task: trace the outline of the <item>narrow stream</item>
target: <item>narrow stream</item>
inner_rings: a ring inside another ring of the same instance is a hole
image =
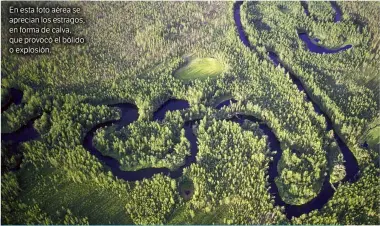
[[[311,39],[307,33],[305,32],[298,32],[298,35],[300,39],[304,42],[307,48],[310,52],[321,54],[332,54],[347,50],[353,47],[351,46],[353,45],[347,45],[337,48],[332,49],[319,45],[318,42],[321,41],[317,38]],[[335,1],[331,1],[330,3],[335,12],[334,21],[335,23],[340,22],[342,14],[342,12],[339,7]],[[304,9],[304,11],[305,15],[310,16],[310,14],[308,8],[308,3],[304,1],[301,1],[301,4]]]
[[[126,181],[137,181],[146,178],[151,178],[153,175],[161,173],[174,179],[181,176],[184,168],[189,166],[191,164],[196,162],[196,155],[198,151],[196,140],[197,140],[193,132],[193,125],[200,120],[189,121],[185,122],[183,127],[185,130],[185,135],[190,143],[191,155],[185,157],[185,164],[180,167],[175,171],[171,171],[167,168],[147,168],[134,171],[124,171],[120,169],[120,164],[118,160],[108,156],[104,156],[101,152],[94,147],[93,143],[93,139],[97,130],[101,128],[113,125],[124,126],[126,126],[138,119],[138,110],[135,105],[128,103],[121,103],[123,104],[110,105],[110,107],[117,107],[121,109],[122,113],[120,120],[113,120],[103,123],[97,125],[86,134],[82,145],[93,155],[97,157],[102,162],[107,165],[115,176]],[[161,106],[154,114],[153,119],[156,121],[162,121],[168,111],[180,110],[189,108],[188,101],[171,99]]]
[[[13,88],[12,87],[9,91],[9,96],[7,102],[3,105],[1,107],[1,112],[3,112],[9,108],[12,103],[16,104],[14,105],[19,105],[21,102],[23,95],[23,94],[20,90]]]
[[[335,1],[330,1],[330,3],[335,12],[334,22],[336,23],[341,21],[342,13],[342,12],[339,7]]]
[[[307,48],[310,52],[322,54],[332,54],[347,50],[353,47],[351,46],[353,45],[346,45],[339,48],[337,48],[331,49],[320,45],[316,42],[317,38],[316,40],[310,39],[310,38],[307,33],[299,33],[298,35],[301,40],[305,43]]]
[[[9,170],[14,171],[19,169],[22,162],[23,156],[19,149],[19,145],[24,142],[30,141],[39,138],[39,134],[33,126],[34,121],[42,116],[37,116],[28,121],[27,123],[14,132],[10,133],[1,133],[1,143],[4,144],[4,143],[8,144],[8,153],[4,153],[4,155],[13,156],[20,156],[20,158],[16,160],[16,166]],[[23,92],[15,88],[11,88],[9,94],[9,99],[7,103],[2,107],[1,112],[5,111],[10,107],[12,103],[16,105],[22,104],[21,103],[23,95]],[[6,169],[3,166],[2,169]]]
[[[305,15],[310,16],[309,10],[308,9],[308,5],[306,1],[301,1],[301,6],[303,7]]]
[[[226,106],[230,106],[232,102],[233,103],[234,103],[238,102],[234,99],[227,99],[229,100],[225,100],[219,103],[215,108],[219,110],[224,107]]]
[[[83,142],[83,147],[108,167],[115,176],[126,181],[136,181],[151,177],[156,174],[161,173],[172,178],[177,178],[181,176],[184,168],[196,162],[196,156],[198,152],[197,139],[193,131],[193,126],[200,120],[186,121],[183,126],[186,138],[190,141],[191,155],[185,157],[184,165],[171,172],[168,168],[148,168],[135,171],[125,171],[121,170],[119,161],[111,157],[104,155],[93,146],[93,139],[97,130],[101,128],[113,125],[117,125],[117,129],[127,126],[138,119],[138,110],[135,105],[128,103],[122,103],[108,106],[120,108],[122,112],[120,120],[111,120],[94,126],[85,136]],[[322,208],[334,194],[334,190],[329,182],[329,176],[326,177],[320,193],[314,199],[303,205],[290,205],[283,202],[280,196],[274,180],[278,175],[277,166],[282,154],[280,143],[273,131],[262,121],[252,116],[241,114],[237,114],[228,120],[241,124],[246,120],[259,123],[259,127],[268,138],[270,151],[276,151],[272,162],[270,162],[268,171],[270,187],[269,191],[274,196],[275,204],[280,206],[284,206],[287,217],[300,216],[301,214],[308,213],[313,210]],[[14,146],[12,149],[16,149],[20,143],[35,139],[39,137],[39,133],[33,128],[33,124],[37,117],[27,122],[29,123],[13,133],[6,134],[2,134],[2,142],[12,142]],[[346,171],[346,176],[343,181],[355,182],[359,169],[356,159],[347,146],[334,130],[334,136],[344,156]],[[161,121],[164,119],[166,112],[170,111],[186,109],[190,107],[188,101],[172,99],[162,105],[153,115],[153,121]],[[323,115],[327,121],[326,129],[329,130],[333,129],[332,123],[330,119],[310,97],[304,88],[302,83],[293,73],[289,73],[294,84],[296,84],[299,91],[305,92],[307,97],[306,101],[310,101],[313,105],[316,112]],[[240,7],[243,2],[236,2],[234,6],[234,17],[237,29],[241,42],[249,48],[252,48],[242,26],[240,18]],[[22,98],[22,91],[13,90],[10,94],[12,103],[20,103]],[[268,52],[269,57],[275,66],[279,65],[289,71],[281,62],[277,55],[273,52]],[[231,99],[222,102],[216,106],[216,110],[226,107],[237,100]],[[6,106],[2,111],[7,110]],[[5,105],[9,107],[11,103]]]
[[[266,134],[269,138],[270,146],[272,150],[280,150],[276,154],[272,163],[269,168],[269,182],[271,185],[270,192],[275,196],[275,204],[281,206],[285,206],[285,212],[288,218],[300,216],[302,214],[308,213],[313,210],[322,208],[332,197],[335,191],[332,187],[329,181],[329,175],[325,179],[321,191],[314,199],[302,205],[291,205],[284,203],[279,195],[274,179],[278,175],[277,168],[278,160],[280,159],[282,151],[276,147],[279,143],[278,139],[270,138],[271,132]],[[329,130],[333,129],[335,139],[343,155],[345,163],[344,163],[346,170],[346,175],[342,182],[354,182],[358,179],[357,177],[359,170],[358,164],[356,159],[352,153],[333,128],[332,122],[325,112],[323,112],[315,102],[313,102],[310,96],[306,91],[302,83],[295,74],[291,73],[288,68],[284,66],[278,56],[273,52],[267,52],[271,61],[275,66],[279,65],[284,68],[286,72],[289,72],[292,81],[297,87],[299,91],[306,93],[306,100],[312,103],[316,113],[323,115],[327,123],[326,130]],[[248,40],[242,25],[240,15],[241,14],[240,9],[243,2],[237,0],[234,7],[234,17],[237,29],[240,37],[244,37],[244,39],[241,38],[242,43],[247,47],[251,49],[252,47],[248,41],[248,45],[246,45],[247,40]]]

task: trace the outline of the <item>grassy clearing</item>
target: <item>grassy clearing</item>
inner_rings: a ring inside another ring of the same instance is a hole
[[[372,149],[376,150],[378,145],[380,145],[380,117],[378,117],[372,121],[367,127],[360,141],[360,143],[362,143],[366,142],[369,146]]]
[[[378,144],[380,144],[380,126],[378,126],[372,129],[366,134],[365,139],[370,147],[375,149],[375,146]]]
[[[198,79],[205,79],[208,77],[215,77],[220,75],[224,70],[224,66],[221,62],[216,59],[212,58],[197,58],[192,60],[186,65],[175,72],[175,77],[185,80]]]

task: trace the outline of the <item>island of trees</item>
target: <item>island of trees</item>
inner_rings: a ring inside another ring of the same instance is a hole
[[[307,2],[308,15],[300,2],[249,2],[242,3],[240,10],[241,23],[252,48],[247,48],[241,41],[234,18],[235,2],[61,2],[61,6],[81,6],[88,24],[76,27],[76,33],[85,35],[89,40],[86,45],[58,45],[53,47],[54,54],[23,57],[6,52],[7,23],[3,23],[1,87],[2,112],[1,117],[2,147],[1,197],[2,224],[357,224],[379,224],[379,117],[379,108],[380,4],[376,2],[335,2],[341,14],[340,22],[335,21],[336,12],[330,2]],[[185,121],[199,119],[192,128],[197,140],[198,148],[196,162],[185,168],[182,175],[175,179],[167,175],[158,174],[140,181],[129,182],[115,176],[107,166],[84,148],[83,143],[86,134],[98,124],[121,118],[121,111],[111,104],[130,103],[137,106],[139,117],[135,122],[121,128],[111,125],[97,131],[93,142],[97,149],[119,161],[121,169],[126,171],[164,167],[174,170],[181,166],[191,150],[182,128]],[[254,116],[270,127],[280,142],[282,152],[277,167],[278,175],[275,180],[279,195],[286,205],[302,205],[311,201],[320,193],[326,177],[336,190],[332,198],[321,208],[299,216],[288,217],[284,207],[277,205],[273,194],[269,192],[268,169],[275,154],[271,152],[269,138],[263,134],[258,123],[246,122],[242,125],[227,119],[237,112]],[[359,171],[355,182],[344,181],[347,170],[342,152],[333,135],[333,130],[337,132],[357,160]],[[298,32],[306,32],[317,44],[331,49],[350,44],[353,48],[334,54],[311,53],[298,36]],[[169,99],[187,100],[191,106],[187,110],[167,112],[163,121],[152,120],[154,112]],[[4,138],[24,129],[29,122],[39,136],[24,142]],[[267,52],[275,52],[289,71],[280,66],[274,66]],[[327,128],[326,118],[314,110],[313,102],[319,106],[332,122],[332,128]],[[303,84],[305,92],[300,92],[292,81],[290,73],[294,74]],[[232,98],[237,102],[218,110],[216,104]],[[13,90],[19,90],[22,94],[18,102]],[[56,3],[36,2],[31,4],[40,5]],[[313,100],[307,102],[305,91]],[[4,9],[11,3],[3,3]]]

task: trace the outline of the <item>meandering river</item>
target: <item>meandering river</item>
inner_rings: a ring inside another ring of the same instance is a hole
[[[8,148],[9,152],[7,155],[20,155],[20,159],[16,159],[16,165],[14,168],[10,169],[11,171],[18,170],[22,161],[23,156],[19,149],[19,146],[21,143],[37,139],[39,137],[39,133],[37,131],[33,126],[35,120],[41,117],[38,116],[31,119],[24,125],[14,132],[10,133],[1,133],[1,140],[2,144],[7,143],[9,144]],[[23,95],[22,91],[11,87],[9,94],[9,99],[6,104],[2,107],[1,112],[6,111],[10,107],[12,103],[16,105],[20,105]]]
[[[94,135],[98,129],[113,125],[117,125],[117,129],[127,126],[138,119],[138,108],[134,105],[127,102],[108,106],[120,108],[122,113],[120,120],[111,120],[97,125],[87,132],[84,138],[83,143],[83,147],[109,168],[115,176],[126,181],[136,181],[151,177],[156,174],[161,173],[172,178],[177,178],[181,176],[184,168],[196,162],[196,157],[198,152],[197,139],[193,131],[193,127],[198,120],[184,122],[185,137],[190,141],[191,155],[186,157],[184,165],[171,172],[168,168],[148,168],[135,171],[125,171],[121,170],[119,161],[111,157],[104,155],[94,147],[93,142]],[[313,210],[322,208],[333,195],[335,191],[329,182],[329,175],[325,179],[321,191],[316,197],[307,203],[302,205],[290,205],[284,202],[281,198],[274,180],[278,176],[277,165],[281,157],[282,153],[280,142],[269,126],[259,119],[249,115],[237,114],[228,120],[241,124],[246,120],[259,123],[259,127],[268,138],[269,146],[270,150],[276,152],[273,159],[270,163],[268,171],[270,188],[269,191],[273,196],[275,201],[275,205],[284,206],[287,217],[300,216],[301,214],[308,213]],[[305,101],[310,101],[313,105],[316,112],[324,116],[327,122],[326,129],[328,130],[333,129],[335,138],[344,156],[346,171],[346,175],[343,181],[353,182],[357,179],[357,175],[359,170],[357,162],[353,154],[335,131],[329,118],[310,97],[300,80],[293,73],[289,73],[293,83],[297,85],[299,91],[305,92],[307,97]],[[17,150],[17,147],[20,143],[38,138],[40,136],[33,127],[33,123],[38,117],[29,121],[28,124],[13,133],[7,134],[2,134],[2,142],[9,141],[13,143],[12,150]],[[162,121],[167,111],[182,110],[190,107],[188,101],[172,99],[164,103],[153,115],[153,120],[158,121]],[[250,49],[252,48],[241,23],[240,14],[240,9],[242,2],[236,2],[234,6],[234,18],[236,26],[241,42]],[[288,68],[283,65],[277,55],[273,52],[267,52],[271,61],[275,66],[279,65],[289,72]],[[14,90],[10,94],[12,103],[21,103],[22,93]],[[237,101],[232,100],[226,100],[217,105],[217,109],[228,106],[232,103]],[[7,103],[2,111],[7,109],[11,103]]]
[[[279,65],[285,69],[285,72],[289,72],[290,77],[292,81],[297,87],[299,91],[306,93],[306,100],[312,103],[316,112],[323,115],[327,123],[326,130],[330,130],[333,129],[334,137],[343,155],[345,163],[344,163],[346,170],[346,175],[342,182],[354,182],[358,179],[357,177],[359,170],[358,164],[356,159],[348,147],[342,140],[334,128],[331,120],[326,113],[322,111],[316,103],[312,99],[309,94],[305,89],[302,83],[294,73],[291,73],[289,69],[282,64],[278,56],[273,52],[268,52],[269,58],[275,67]],[[315,209],[320,209],[331,199],[335,191],[332,187],[329,181],[329,174],[325,179],[320,193],[312,200],[302,205],[289,205],[282,201],[272,177],[273,177],[272,173],[278,175],[278,173],[276,169],[279,158],[275,158],[269,168],[269,181],[271,185],[270,192],[275,196],[275,204],[281,206],[285,206],[285,212],[288,218],[300,216],[301,214],[308,213]],[[234,4],[234,17],[237,30],[242,43],[248,48],[252,49],[252,47],[241,23],[241,15],[240,9],[243,2],[239,1]],[[269,139],[269,142],[274,142],[276,147],[276,143],[280,141],[276,139]],[[282,151],[276,153],[276,155],[281,155]],[[275,169],[271,169],[271,167],[275,167]]]
[[[298,32],[298,35],[300,39],[304,42],[307,48],[310,52],[321,54],[332,54],[347,50],[353,47],[352,46],[351,44],[347,45],[337,48],[335,48],[331,49],[318,44],[320,40],[317,38],[311,39],[307,33],[305,32]],[[342,13],[339,7],[336,2],[332,1],[330,3],[335,12],[334,21],[335,23],[340,22],[342,14]],[[310,15],[308,7],[308,3],[304,1],[301,1],[301,4],[304,9],[304,12],[306,16],[310,16]]]
[[[346,45],[342,47],[331,49],[320,45],[315,41],[320,39],[310,39],[310,38],[307,33],[299,33],[298,35],[301,40],[305,43],[307,48],[310,52],[322,54],[332,54],[347,50],[353,47],[351,46],[353,45]]]

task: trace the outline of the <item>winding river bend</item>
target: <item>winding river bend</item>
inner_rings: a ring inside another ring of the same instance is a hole
[[[24,125],[17,130],[11,133],[1,133],[1,142],[2,144],[6,143],[10,146],[8,146],[9,153],[6,153],[6,155],[14,156],[18,156],[21,158],[16,158],[16,166],[9,170],[14,171],[19,169],[22,162],[23,156],[18,147],[21,143],[37,139],[40,136],[36,129],[33,126],[34,121],[42,116],[38,116],[31,119]],[[1,107],[1,112],[6,111],[11,105],[13,103],[16,105],[22,104],[21,103],[23,95],[23,92],[15,88],[11,88],[9,92],[9,99],[5,105]],[[2,168],[3,170],[3,165]]]
[[[107,122],[101,123],[92,128],[85,136],[83,143],[83,147],[109,168],[115,176],[126,181],[138,181],[146,178],[150,178],[156,174],[162,173],[174,179],[180,177],[183,173],[183,169],[196,162],[196,158],[198,150],[197,143],[197,139],[193,131],[193,125],[200,120],[188,121],[184,123],[185,135],[190,143],[191,155],[185,157],[185,164],[174,171],[171,171],[167,168],[148,168],[135,171],[125,171],[121,170],[119,161],[111,157],[104,155],[93,146],[93,139],[95,134],[98,129],[113,125],[116,125],[119,130],[122,126],[127,126],[138,119],[138,110],[135,105],[127,103],[122,103],[108,106],[113,107],[118,107],[122,112],[120,120],[111,120]],[[279,141],[268,125],[259,119],[249,115],[239,114],[235,114],[233,117],[226,120],[241,124],[246,120],[259,123],[259,127],[267,137],[271,151],[276,151],[273,160],[269,163],[268,176],[269,174],[270,193],[274,196],[275,204],[281,206],[285,206],[285,212],[288,218],[310,212],[315,209],[320,208],[332,197],[334,190],[329,182],[329,177],[326,178],[323,184],[322,190],[319,195],[309,202],[303,205],[290,205],[283,202],[280,196],[276,185],[274,181],[278,175],[277,168],[278,161],[280,160],[282,152]],[[12,149],[17,150],[17,145],[23,142],[35,139],[40,136],[33,127],[33,122],[39,117],[36,117],[14,133],[6,134],[2,134],[2,141],[14,141]],[[183,100],[177,100],[171,99],[162,105],[154,114],[153,120],[162,121],[167,111],[181,110],[189,108],[188,102]],[[355,159],[348,149],[338,136],[334,134],[347,162],[355,161]],[[354,167],[346,167],[347,172],[344,181],[351,180],[357,172]],[[233,98],[220,103],[216,108],[228,107],[232,103],[236,102]]]
[[[177,178],[181,176],[184,168],[196,162],[196,156],[198,152],[197,139],[193,131],[193,126],[200,120],[189,121],[185,122],[183,126],[186,138],[190,141],[191,155],[185,157],[184,165],[172,172],[167,168],[148,168],[135,171],[121,171],[119,161],[109,156],[105,156],[93,146],[93,139],[97,130],[104,127],[112,125],[117,125],[117,129],[127,126],[138,119],[138,110],[135,105],[127,103],[122,103],[109,106],[120,108],[122,112],[120,120],[113,120],[95,125],[85,136],[83,142],[83,147],[109,168],[115,176],[126,181],[136,181],[151,177],[156,174],[161,173],[172,178]],[[278,175],[277,166],[282,154],[280,143],[273,131],[261,120],[249,115],[240,114],[236,114],[228,120],[241,124],[246,120],[259,123],[259,127],[268,138],[270,151],[277,151],[273,159],[270,163],[268,171],[270,188],[268,189],[274,197],[276,205],[285,207],[285,213],[288,218],[300,216],[301,214],[308,213],[313,210],[322,208],[333,195],[335,191],[329,182],[329,175],[325,179],[321,191],[316,197],[307,203],[302,205],[290,205],[285,203],[281,198],[274,180]],[[346,175],[343,181],[354,182],[356,181],[359,168],[355,158],[347,146],[334,130],[334,136],[344,156],[346,171]],[[19,143],[39,138],[37,131],[33,127],[34,118],[16,132],[8,134],[2,134],[2,141],[12,141],[15,149]],[[181,100],[171,99],[161,106],[153,115],[153,120],[158,121],[162,121],[167,111],[182,110],[190,107],[187,101]],[[289,73],[292,80],[297,86],[299,91],[305,92],[307,97],[306,101],[310,101],[313,105],[316,112],[324,116],[327,123],[327,130],[333,129],[332,123],[330,119],[309,96],[300,80],[293,73]],[[253,48],[250,43],[246,35],[240,20],[240,7],[243,2],[236,2],[234,6],[234,17],[237,29],[240,39],[243,44],[251,49]],[[281,62],[277,55],[273,52],[268,52],[270,59],[274,65],[279,65],[289,71]],[[11,100],[21,102],[22,93],[11,92]],[[216,108],[227,107],[236,100],[232,99],[221,102]],[[21,97],[18,101],[17,95]],[[2,111],[7,109],[2,108]]]
[[[126,181],[134,181],[141,180],[145,178],[151,178],[153,175],[161,173],[174,179],[181,176],[184,168],[189,166],[191,164],[196,162],[196,156],[198,149],[196,142],[196,138],[192,130],[194,124],[199,120],[189,121],[185,122],[183,127],[185,130],[185,137],[190,141],[191,155],[185,157],[185,164],[180,167],[175,171],[171,171],[167,168],[147,168],[135,171],[125,171],[121,170],[119,161],[109,156],[105,156],[93,146],[93,139],[95,134],[98,129],[109,126],[113,124],[120,126],[126,126],[138,119],[138,110],[135,105],[127,103],[110,105],[112,107],[117,107],[121,109],[122,113],[120,120],[113,120],[103,123],[97,125],[86,134],[82,145],[93,155],[97,157],[99,160],[107,165],[115,176]],[[162,121],[167,111],[182,110],[190,107],[187,101],[181,100],[171,99],[161,106],[154,114],[153,119],[157,121]]]
[[[303,33],[303,32],[298,34],[299,38],[304,42],[307,48],[310,52],[322,54],[332,54],[347,50],[353,47],[351,46],[353,45],[347,45],[337,48],[331,49],[317,44],[317,40],[319,39],[311,39],[307,33]]]
[[[13,102],[15,105],[19,105],[21,102],[23,95],[22,91],[19,90],[14,88],[11,88],[9,91],[9,97],[7,101],[4,105],[1,106],[1,112],[2,112],[8,109]]]
[[[332,125],[333,125],[331,120],[326,113],[322,111],[316,103],[312,101],[309,93],[305,89],[302,83],[295,74],[291,73],[289,69],[282,64],[278,56],[273,52],[267,52],[271,61],[275,66],[279,65],[284,68],[286,72],[289,72],[292,82],[297,85],[298,90],[306,93],[306,100],[312,103],[316,113],[323,115],[327,123],[326,130],[333,129],[334,137],[344,157],[346,171],[346,175],[342,182],[355,182],[358,178],[359,167],[356,159],[348,147],[339,136],[334,129]],[[314,199],[302,205],[289,205],[282,201],[272,177],[279,174],[276,169],[279,158],[277,155],[282,155],[278,151],[273,162],[269,168],[269,181],[271,185],[270,192],[275,196],[275,205],[285,206],[285,212],[288,218],[295,216],[296,217],[302,214],[311,212],[313,210],[322,208],[332,197],[335,191],[332,187],[329,181],[329,176],[326,177],[320,192]],[[234,17],[239,36],[243,44],[252,50],[252,47],[241,23],[240,10],[243,1],[237,1],[234,6]],[[280,142],[277,139],[271,142]],[[271,167],[275,167],[275,169],[271,169]],[[270,143],[272,139],[269,140]]]
[[[298,32],[298,35],[300,39],[304,42],[307,48],[310,52],[321,54],[332,54],[347,50],[353,47],[351,46],[353,45],[347,45],[337,48],[335,48],[331,49],[318,44],[319,40],[318,38],[311,39],[307,33],[305,32]],[[342,14],[342,13],[339,7],[336,2],[331,1],[330,3],[335,12],[334,21],[335,23],[340,22]],[[308,7],[308,3],[304,1],[301,1],[301,4],[304,10],[304,12],[306,16],[310,16],[310,15]]]
[[[330,3],[335,12],[334,22],[336,22],[334,23],[340,22],[342,14],[342,12],[338,5],[337,5],[336,1],[330,1]]]

